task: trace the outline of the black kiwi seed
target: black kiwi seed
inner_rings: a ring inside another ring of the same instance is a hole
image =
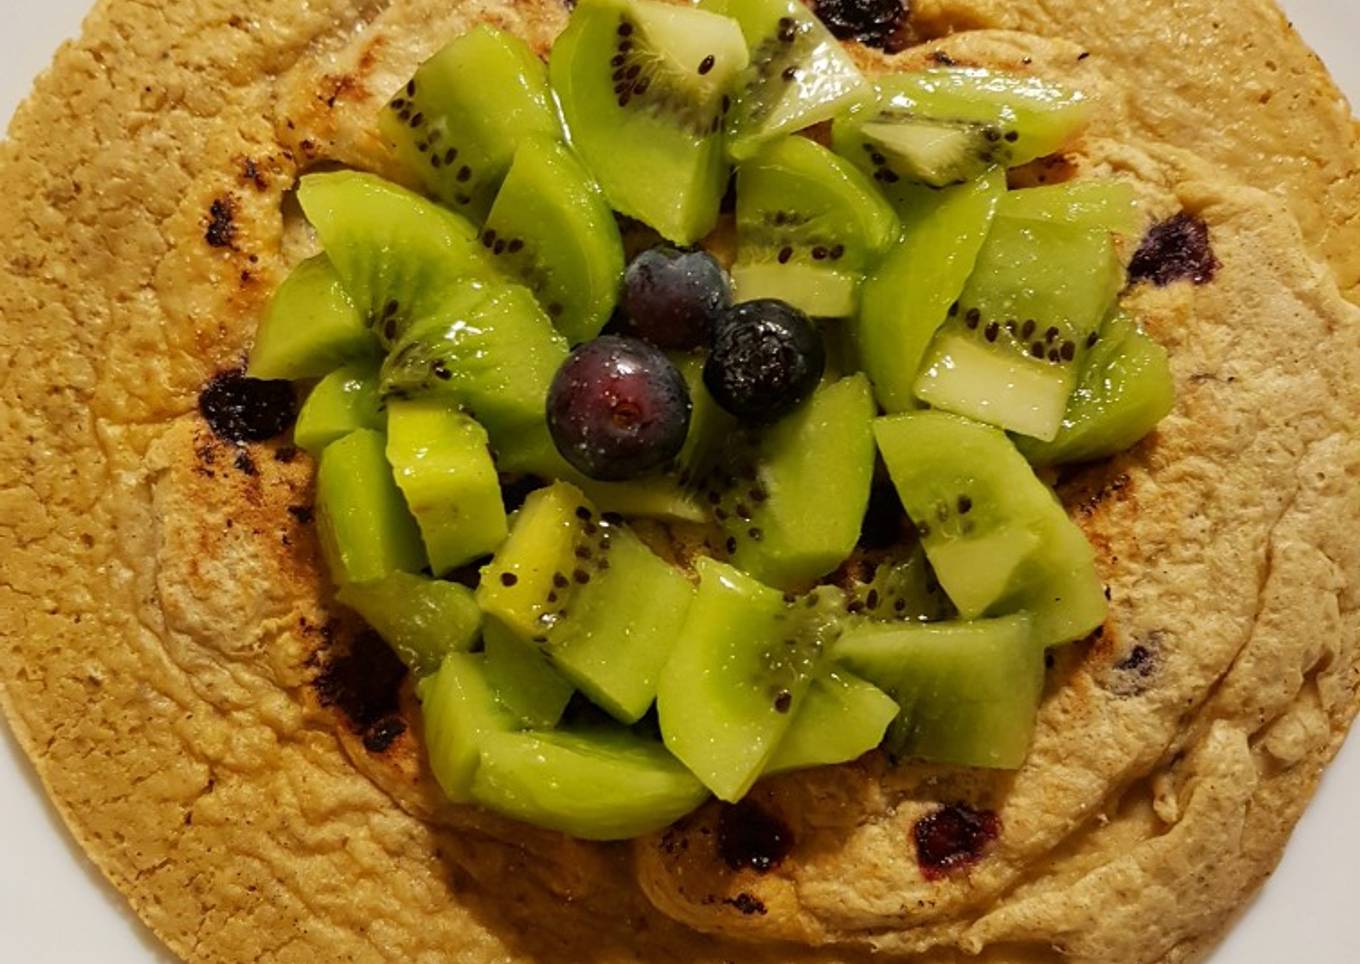
[[[641,72],[641,65],[635,64],[627,69],[625,76],[627,79],[632,80],[637,79]]]
[[[524,243],[522,239],[515,238],[510,241],[507,247],[508,253],[517,253],[524,248]]]
[[[575,553],[576,557],[584,561],[588,561],[592,558],[593,554],[590,548],[585,546],[576,548]]]
[[[398,97],[391,101],[390,105],[389,105],[392,110],[398,111],[406,106],[406,100],[404,98]]]
[[[722,112],[724,115],[730,112],[732,104],[730,96],[724,95],[722,102]]]
[[[504,240],[497,240],[493,246],[493,254],[499,255],[505,252],[507,245]]]
[[[611,66],[618,67],[623,65],[627,58],[621,54],[616,54],[610,61]]]
[[[628,53],[634,48],[631,40],[623,40],[618,46],[618,50],[623,53]]]
[[[839,260],[845,255],[845,247],[841,244],[837,244],[830,249],[829,256],[831,260]]]
[[[748,535],[753,541],[760,542],[763,538],[763,530],[756,528],[752,528],[748,530]]]
[[[999,335],[1000,327],[998,323],[994,321],[988,324],[984,330],[984,335],[987,341],[991,342],[995,342]]]
[[[773,704],[775,710],[779,713],[784,714],[788,713],[791,707],[792,699],[792,694],[786,690],[782,690],[775,696]]]
[[[716,58],[710,54],[703,59],[697,68],[700,75],[706,75],[712,70],[716,63]]]
[[[397,314],[401,305],[395,300],[390,300],[385,306],[383,316],[385,318],[390,318]]]
[[[814,260],[820,261],[825,260],[828,256],[828,251],[826,247],[818,246],[813,248],[811,255]]]
[[[1050,349],[1048,352],[1048,360],[1051,362],[1056,363],[1061,360],[1060,352],[1056,349]]]
[[[470,167],[465,165],[457,172],[457,180],[460,182],[465,182],[469,180],[472,173]]]
[[[879,594],[877,589],[870,589],[866,596],[865,603],[868,609],[877,609],[880,601]]]
[[[970,497],[966,495],[960,495],[957,504],[959,514],[965,515],[971,511],[973,503]]]
[[[484,246],[488,248],[492,247],[497,239],[496,232],[492,229],[487,229],[482,236],[482,242]]]
[[[1015,320],[1008,320],[1005,324],[1006,330],[1012,335],[1017,335],[1017,326]]]
[[[994,143],[1000,140],[1001,136],[1000,132],[992,128],[990,128],[985,131],[984,137],[990,142]]]
[[[590,582],[590,576],[584,569],[576,569],[573,573],[573,578],[578,584],[585,585]]]
[[[1023,339],[1029,339],[1034,333],[1036,326],[1035,321],[1031,319],[1024,322],[1021,330]]]
[[[1041,342],[1034,342],[1031,346],[1031,354],[1038,359],[1043,359],[1045,356],[1045,345]]]
[[[975,328],[980,321],[981,317],[981,310],[975,307],[969,309],[965,316],[970,326]]]
[[[452,373],[442,360],[437,360],[431,364],[431,370],[434,375],[441,380],[446,381],[452,379]]]
[[[406,90],[408,97],[414,96],[416,91],[416,84],[414,79],[411,79],[406,86]]]
[[[423,113],[418,112],[413,116],[411,118],[409,124],[412,129],[419,128],[424,122],[424,118]]]
[[[785,68],[781,75],[782,79],[786,82],[791,82],[796,79],[798,72],[798,68],[792,65]]]
[[[729,537],[726,541],[726,548],[729,554],[735,552],[737,548],[737,542],[735,538]]]
[[[625,107],[631,102],[631,92],[624,92],[619,95],[618,104],[621,107]]]
[[[553,583],[556,588],[561,589],[567,588],[569,582],[564,574],[559,572],[553,574]]]
[[[899,175],[894,171],[886,169],[882,172],[883,176],[882,180],[887,183],[897,183],[900,179]]]
[[[1008,131],[1005,135],[1005,140],[1010,143],[1016,143],[1019,139],[1019,135],[1017,131]]]
[[[1054,342],[1058,337],[1060,333],[1059,329],[1056,327],[1050,327],[1045,333],[1045,340],[1049,343]]]
[[[797,33],[797,25],[795,20],[790,17],[783,17],[778,23],[778,39],[783,43],[792,43],[796,37]]]
[[[1066,361],[1071,361],[1075,358],[1076,345],[1071,341],[1067,341],[1061,346],[1060,353],[1060,357]]]
[[[509,572],[503,572],[500,577],[501,584],[508,588],[516,585],[518,581],[518,578],[516,574]]]
[[[641,95],[645,93],[649,87],[649,80],[645,78],[642,78],[633,86],[633,95]]]
[[[384,330],[386,338],[390,341],[394,339],[397,332],[397,326],[394,319],[390,319],[385,323]]]
[[[779,251],[778,260],[780,264],[787,264],[794,254],[792,247],[786,246]]]

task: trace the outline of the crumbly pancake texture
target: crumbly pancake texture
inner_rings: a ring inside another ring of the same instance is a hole
[[[1211,283],[1136,287],[1129,301],[1171,353],[1180,395],[1176,412],[1133,453],[1062,477],[1058,489],[1095,544],[1111,597],[1111,619],[1098,636],[1056,654],[1031,760],[1015,775],[888,765],[875,753],[853,765],[763,782],[745,813],[781,823],[788,854],[765,873],[722,856],[734,815],[712,804],[668,832],[629,844],[588,845],[443,802],[426,771],[410,681],[382,644],[331,605],[310,522],[313,465],[284,440],[240,447],[216,439],[196,411],[197,394],[214,373],[239,366],[270,292],[311,245],[289,193],[303,169],[336,162],[399,176],[375,135],[376,111],[424,58],[472,22],[493,21],[546,50],[568,15],[559,0],[312,0],[308,3],[103,0],[18,114],[0,156],[7,197],[0,220],[0,697],[9,721],[78,842],[167,946],[189,961],[715,962],[1176,962],[1200,959],[1270,871],[1357,709],[1360,532],[1360,158],[1348,109],[1322,68],[1266,0],[1088,3],[1083,0],[921,0],[910,27],[924,43],[895,56],[857,52],[872,71],[947,61],[1031,72],[1076,83],[1101,99],[1096,128],[1064,161],[1025,172],[1034,181],[1080,173],[1130,179],[1158,219],[1186,211],[1207,222],[1218,268]],[[950,844],[945,828],[985,828],[943,873],[923,873],[917,850]]]

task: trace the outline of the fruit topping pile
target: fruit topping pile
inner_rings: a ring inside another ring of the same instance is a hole
[[[431,768],[448,797],[588,839],[624,839],[661,828],[712,797],[737,802],[765,775],[851,761],[869,752],[966,767],[1017,768],[1025,762],[1043,689],[1045,650],[1083,638],[1103,624],[1107,606],[1092,549],[1035,468],[1105,458],[1142,440],[1173,406],[1169,360],[1120,300],[1135,237],[1146,225],[1129,184],[1111,178],[1008,191],[1007,170],[1064,149],[1080,137],[1093,108],[1083,94],[1037,78],[949,68],[866,80],[828,29],[797,0],[704,0],[695,7],[645,0],[580,0],[546,65],[518,39],[485,25],[454,39],[391,97],[379,127],[417,192],[356,170],[305,175],[297,194],[320,248],[280,286],[256,339],[249,376],[306,383],[294,441],[318,461],[316,526],[337,597],[384,637],[417,678]]]

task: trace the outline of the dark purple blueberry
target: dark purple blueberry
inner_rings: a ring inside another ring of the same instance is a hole
[[[263,380],[246,377],[242,371],[236,370],[219,373],[207,384],[199,396],[199,409],[211,429],[219,438],[232,443],[261,442],[283,434],[294,421],[296,414],[296,399],[294,390],[290,382],[279,380]]]
[[[642,476],[666,465],[676,457],[686,440],[692,409],[688,388],[683,376],[659,349],[640,340],[606,335],[577,348],[561,367],[550,389],[548,400],[548,421],[553,440],[566,461],[587,476],[600,481],[622,481]]]
[[[704,370],[704,382],[716,401],[726,410],[748,422],[769,423],[789,413],[812,393],[824,373],[826,361],[824,345],[817,329],[805,313],[782,301],[770,299],[741,303],[730,309],[719,324],[715,345]]]
[[[626,272],[622,305],[629,316],[635,334],[663,349],[687,350],[706,344],[712,336],[717,320],[732,302],[731,288],[726,273],[711,255],[703,251],[684,251],[661,245],[643,252],[634,259]]]

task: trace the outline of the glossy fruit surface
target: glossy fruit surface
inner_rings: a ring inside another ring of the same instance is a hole
[[[726,274],[713,256],[705,251],[684,251],[668,246],[660,246],[640,253],[628,267],[625,277],[623,301],[634,333],[662,349],[685,350],[699,347],[711,339],[718,320],[732,302],[731,286]]]
[[[812,393],[825,371],[826,354],[819,332],[804,313],[782,301],[767,299],[739,304],[725,314],[704,372],[704,382],[720,406],[742,419],[756,423],[770,423],[793,410]]]
[[[579,348],[570,355],[557,374],[548,396],[548,423],[554,441],[564,458],[587,477],[601,481],[622,481],[639,477],[663,467],[678,455],[686,439],[692,407],[686,382],[670,360],[658,349],[640,340],[607,335]]]

